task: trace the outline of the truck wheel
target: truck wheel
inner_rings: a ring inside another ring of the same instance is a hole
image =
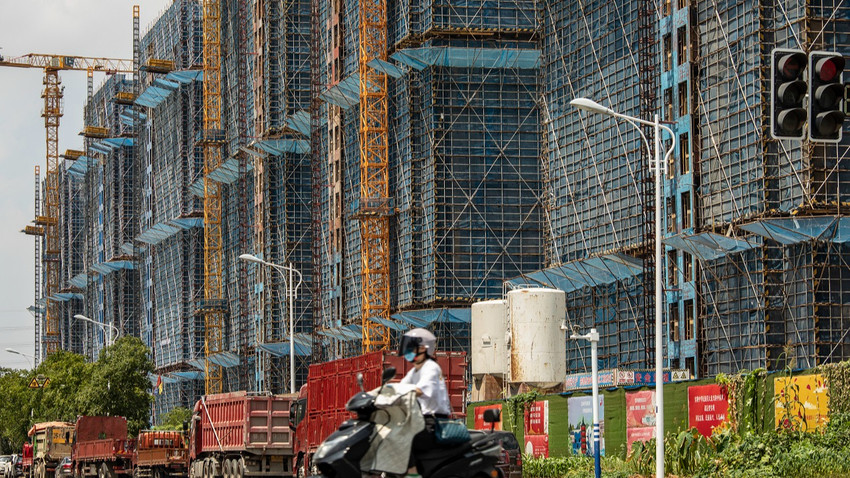
[[[242,458],[238,458],[233,460],[233,478],[243,478],[245,475],[245,467],[244,462]]]

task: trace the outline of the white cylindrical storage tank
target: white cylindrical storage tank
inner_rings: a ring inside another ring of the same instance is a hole
[[[506,337],[508,325],[506,300],[490,300],[474,303],[471,307],[471,328],[470,332],[471,338],[471,367],[473,375],[492,375],[502,377],[507,371],[508,352],[506,348]]]
[[[510,291],[507,296],[511,335],[510,352],[510,381],[516,383],[525,383],[544,388],[553,387],[564,381],[566,374],[566,336],[561,326],[565,319],[565,294],[562,290],[541,288],[529,288]]]

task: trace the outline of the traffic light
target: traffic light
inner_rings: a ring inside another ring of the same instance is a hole
[[[841,80],[845,62],[844,56],[833,52],[815,51],[809,54],[809,108],[808,121],[809,137],[812,142],[837,143],[842,139],[842,128],[845,118],[845,114],[842,110],[842,104],[845,88]]]
[[[804,77],[807,56],[802,50],[777,48],[772,51],[771,76],[771,111],[770,126],[771,136],[775,139],[803,139],[805,135],[806,111],[803,106],[803,100],[806,94],[807,86]]]

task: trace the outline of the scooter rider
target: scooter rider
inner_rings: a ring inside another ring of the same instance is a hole
[[[444,377],[441,368],[434,358],[436,350],[436,338],[430,331],[420,328],[416,328],[406,332],[402,337],[399,352],[408,362],[412,362],[414,366],[401,381],[402,384],[416,385],[417,400],[425,420],[425,429],[413,438],[413,450],[431,449],[437,446],[434,436],[436,418],[450,418],[451,411],[449,398]]]

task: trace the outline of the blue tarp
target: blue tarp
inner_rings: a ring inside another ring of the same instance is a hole
[[[396,321],[392,326],[385,324],[393,329],[403,331],[415,327],[425,328],[434,323],[470,323],[471,317],[471,308],[440,308],[438,309],[428,309],[400,312],[390,317]]]
[[[227,185],[231,184],[237,180],[239,176],[239,161],[236,157],[231,157],[226,160],[217,168],[210,173],[209,178],[218,183]],[[246,165],[245,174],[253,170],[253,161],[246,161]]]
[[[113,272],[123,269],[127,269],[131,270],[136,268],[134,263],[131,261],[110,261],[95,264],[91,266],[91,269],[98,273],[103,275],[107,275]]]
[[[172,384],[180,381],[176,378],[166,375],[148,374],[148,377],[153,387],[156,388],[157,383],[160,378],[164,385],[168,384]]]
[[[344,109],[348,109],[353,106],[359,104],[359,74],[355,73],[332,87],[320,95],[322,99],[328,102]]]
[[[277,357],[289,356],[290,352],[290,341],[281,342],[257,344],[257,348]],[[311,347],[309,342],[305,343],[299,340],[296,333],[295,347],[294,349],[295,355],[302,356],[307,356],[311,354]]]
[[[431,47],[413,48],[400,50],[392,54],[391,58],[411,68],[421,70],[428,66],[496,69],[501,68],[534,69],[540,66],[541,51],[529,49],[481,48],[448,47],[443,46],[441,47]]]
[[[362,340],[362,327],[356,324],[352,324],[337,328],[320,330],[316,332],[317,334],[345,341],[358,340]]]
[[[634,277],[641,273],[643,265],[639,259],[623,254],[616,253],[575,261],[522,275],[506,282],[515,287],[532,285],[558,289],[568,292],[580,289],[587,286],[596,286],[608,284]]]
[[[310,148],[309,142],[305,140],[293,139],[279,139],[275,140],[271,140],[257,141],[251,144],[260,150],[274,156],[278,156],[287,153],[303,154],[309,152]]]
[[[198,380],[203,380],[204,376],[203,372],[197,371],[179,371],[177,372],[172,372],[168,375],[170,375],[177,379],[177,381]]]
[[[82,299],[84,298],[83,294],[77,293],[65,293],[57,292],[59,293],[52,294],[49,299],[56,302],[63,302],[68,301],[74,299]]]
[[[230,368],[239,365],[239,358],[236,354],[226,351],[210,356],[209,357],[209,361],[214,364],[226,368]],[[205,362],[204,358],[197,358],[187,361],[190,365],[200,370],[205,370]]]
[[[377,58],[376,58],[367,63],[367,65],[373,68],[394,78],[399,78],[405,73],[402,69],[395,65]]]
[[[850,218],[838,216],[818,216],[814,217],[774,218],[758,220],[752,223],[741,225],[740,228],[746,231],[751,232],[765,239],[772,240],[785,245],[796,244],[813,240],[820,241],[830,241],[838,243],[845,243],[850,241]]]
[[[168,73],[164,79],[159,78],[155,80],[153,85],[147,88],[136,98],[135,103],[139,105],[151,108],[155,108],[180,86],[196,81],[203,81],[203,72],[199,70],[189,70],[187,71],[175,71]]]
[[[295,113],[286,119],[287,126],[291,129],[309,137],[311,133],[310,130],[310,116],[308,111],[300,110]]]
[[[195,228],[203,227],[203,218],[176,218],[169,221],[159,223],[149,228],[140,234],[136,236],[136,240],[147,244],[156,245],[184,230]]]
[[[86,287],[87,285],[88,276],[84,273],[79,273],[69,280],[69,283],[73,286],[82,289]]]
[[[91,166],[95,164],[97,160],[93,158],[86,156],[80,156],[75,160],[71,166],[67,169],[69,173],[79,176],[83,176]]]
[[[704,261],[709,261],[718,259],[736,253],[751,249],[759,245],[758,241],[737,239],[707,232],[691,235],[682,234],[664,238],[661,242],[676,249],[688,252],[692,255]]]

